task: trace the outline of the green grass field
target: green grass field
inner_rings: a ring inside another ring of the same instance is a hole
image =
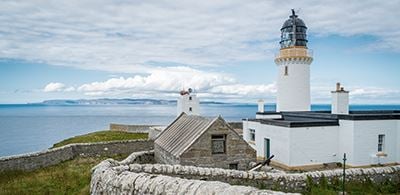
[[[31,171],[8,171],[0,173],[0,194],[41,194],[39,195],[48,194],[89,194],[89,188],[91,173],[91,168],[107,158],[113,158],[120,161],[129,155],[118,155],[116,156],[90,157],[80,157],[52,166]],[[62,141],[53,145],[53,148],[73,143],[87,143],[109,141],[143,139],[147,139],[147,134],[143,133],[133,133],[113,131],[99,131],[97,132],[91,133],[70,138]]]
[[[47,194],[89,194],[89,187],[91,174],[90,170],[94,166],[109,157],[94,157],[86,158],[78,157],[78,158],[52,166],[28,172],[24,171],[9,171],[0,173],[0,194],[40,194],[40,195]],[[122,156],[111,156],[115,159],[124,159],[127,155]]]
[[[100,131],[87,134],[73,137],[62,141],[58,143],[54,144],[52,148],[58,147],[73,143],[89,143],[98,142],[109,141],[126,140],[143,139],[147,139],[149,134],[145,133],[133,133],[117,131],[111,131],[107,130],[109,131]]]

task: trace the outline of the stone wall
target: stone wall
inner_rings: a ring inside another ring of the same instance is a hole
[[[131,125],[119,124],[115,124],[111,123],[110,126],[110,130],[113,131],[122,131],[136,133],[148,133],[152,127],[162,127],[159,125]]]
[[[258,190],[257,188],[271,189],[292,192],[302,192],[306,189],[309,178],[317,184],[323,176],[329,182],[342,177],[342,169],[299,173],[265,172],[245,171],[189,166],[158,164],[142,164],[152,162],[152,151],[132,153],[127,159],[119,162],[112,159],[105,160],[92,169],[91,194],[199,194],[246,194],[267,194],[282,193],[273,191],[263,190]],[[395,183],[400,183],[400,165],[395,166],[368,168],[352,168],[346,170],[346,181],[370,181],[377,184],[388,181]],[[237,185],[244,185],[247,187],[241,186]]]
[[[148,138],[151,140],[155,140],[158,136],[164,129],[166,127],[150,127],[148,134]]]
[[[134,152],[153,149],[153,141],[145,140],[130,140],[128,141],[113,141],[109,142],[89,143],[85,143],[71,144],[64,146],[39,152],[25,154],[12,156],[2,157],[0,159],[0,172],[4,171],[13,170],[33,170],[38,168],[45,167],[57,164],[64,161],[72,159],[78,156],[95,156],[106,155],[129,154]]]
[[[305,190],[308,178],[312,179],[314,183],[318,183],[323,175],[329,183],[342,177],[342,169],[299,173],[273,173],[249,171],[232,170],[216,168],[209,168],[190,166],[155,164],[129,164],[129,171],[137,173],[159,174],[164,175],[189,179],[194,179],[225,182],[234,185],[241,184],[239,185],[253,186],[258,188],[262,187],[262,188],[293,192],[301,192]],[[365,181],[370,180],[374,183],[378,184],[389,180],[390,181],[396,183],[400,182],[400,165],[396,165],[398,166],[370,168],[354,168],[346,170],[346,181]]]
[[[155,162],[159,163],[170,164],[174,165],[175,164],[180,164],[180,163],[179,159],[175,157],[158,145],[159,144],[154,143],[155,157]]]
[[[228,123],[230,126],[231,127],[234,129],[242,129],[243,127],[243,122],[228,122]]]
[[[105,160],[92,169],[92,175],[90,187],[91,194],[229,194],[233,195],[240,194],[285,194],[285,193],[266,190],[260,190],[256,188],[247,186],[230,185],[226,183],[215,181],[207,181],[183,179],[178,177],[174,177],[162,175],[145,173],[145,171],[141,172],[135,172],[140,164],[131,164],[134,163],[143,163],[147,161],[144,156],[149,156],[153,153],[151,151],[147,152],[141,152],[133,153],[126,159],[120,162],[111,159]],[[152,172],[153,167],[150,164],[145,165],[150,168],[152,168],[146,172]],[[165,165],[170,167],[172,171],[174,166]]]

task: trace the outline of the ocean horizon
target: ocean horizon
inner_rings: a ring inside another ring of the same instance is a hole
[[[0,156],[18,155],[19,154],[44,150],[50,147],[55,143],[63,140],[67,138],[100,130],[109,130],[109,123],[134,124],[143,124],[166,125],[173,121],[177,115],[176,104],[155,105],[149,104],[126,104],[104,105],[54,105],[32,104],[0,104]],[[247,118],[254,118],[257,110],[257,104],[223,103],[223,104],[203,103],[200,112],[202,116],[215,117],[221,115],[226,121],[240,121]],[[354,104],[350,106],[350,110],[400,110],[400,105],[390,105]],[[330,110],[330,104],[315,104],[310,107],[314,111]],[[275,104],[266,104],[265,111],[275,111]]]

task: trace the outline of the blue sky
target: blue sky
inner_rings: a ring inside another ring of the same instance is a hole
[[[0,1],[0,103],[19,103],[36,102],[48,99],[137,98],[175,99],[182,88],[193,87],[202,99],[232,102],[253,102],[261,97],[271,104],[275,101],[276,88],[275,84],[276,74],[274,56],[279,50],[280,27],[289,16],[291,8],[295,8],[308,27],[309,48],[314,51],[314,60],[311,66],[312,103],[330,103],[330,92],[338,81],[342,83],[346,89],[350,90],[351,104],[400,104],[400,28],[397,24],[400,13],[396,11],[400,5],[400,1],[383,2],[379,1],[348,2],[326,1],[289,1],[282,3],[278,1],[199,1],[74,1],[64,2],[40,1]]]

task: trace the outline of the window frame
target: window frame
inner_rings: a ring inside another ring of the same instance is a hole
[[[211,153],[214,154],[226,154],[226,139],[227,135],[225,134],[215,134],[211,135]],[[223,152],[215,152],[214,147],[214,142],[219,142],[222,141],[223,143]]]
[[[385,148],[385,134],[378,134],[378,143],[377,148],[378,152],[384,152]]]
[[[255,139],[255,129],[249,129],[249,133],[250,141],[253,141],[254,143]]]
[[[284,76],[288,76],[288,66],[285,66],[284,69]]]
[[[231,163],[227,166],[229,166],[229,169],[234,170],[238,170],[239,164],[240,163]]]

